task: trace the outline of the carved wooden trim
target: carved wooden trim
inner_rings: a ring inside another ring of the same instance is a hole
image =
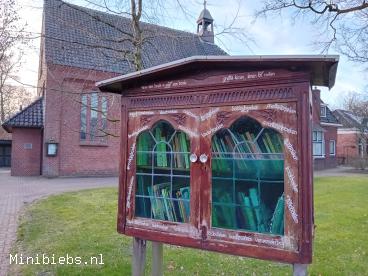
[[[157,96],[147,97],[134,97],[130,98],[130,108],[161,107],[191,105],[212,104],[221,103],[227,103],[243,101],[256,101],[276,99],[284,99],[291,98],[294,96],[292,87],[284,87],[280,88],[241,89],[235,89],[231,91],[221,91],[204,94],[174,95]]]
[[[172,113],[174,114],[170,114],[170,115],[173,119],[178,125],[185,125],[186,120],[187,116],[186,114],[182,113]]]
[[[265,119],[264,120],[271,122],[273,122],[276,116],[276,110],[269,110],[265,109],[267,110],[257,110],[251,111],[256,114],[257,114],[261,117]]]
[[[140,125],[141,127],[149,124],[150,123],[153,116],[154,115],[142,115],[140,118]]]

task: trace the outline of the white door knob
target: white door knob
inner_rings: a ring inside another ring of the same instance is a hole
[[[201,154],[199,160],[200,158],[200,162],[202,163],[206,163],[208,159],[208,156],[205,154]]]
[[[195,163],[198,159],[197,155],[195,153],[191,153],[193,154],[190,154],[190,161],[193,163]]]

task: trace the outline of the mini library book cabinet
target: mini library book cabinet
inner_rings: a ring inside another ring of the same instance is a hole
[[[118,210],[118,231],[124,234],[148,240],[238,255],[291,263],[309,264],[312,258],[313,220],[313,190],[311,132],[312,105],[311,101],[312,85],[333,87],[338,60],[336,56],[268,56],[262,57],[195,57],[177,61],[97,83],[99,90],[122,94],[121,133],[121,167]]]

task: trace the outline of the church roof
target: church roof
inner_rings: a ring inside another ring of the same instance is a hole
[[[197,24],[198,23],[204,19],[208,21],[211,21],[212,23],[213,19],[213,18],[210,13],[209,10],[208,11],[205,7],[200,14],[197,20]]]
[[[132,35],[131,20],[125,17],[78,6],[59,0],[44,0],[44,47],[46,62],[56,64],[123,74],[134,71],[134,67],[125,57],[129,51],[133,50],[131,41],[127,38]],[[143,67],[147,68],[180,59],[198,55],[228,55],[222,49],[215,45],[204,41],[196,34],[147,23],[141,23],[144,38],[143,51]]]
[[[42,128],[43,126],[43,98],[41,97],[32,103],[24,109],[20,111],[3,123],[3,127],[6,131],[11,132],[12,132],[12,128]]]

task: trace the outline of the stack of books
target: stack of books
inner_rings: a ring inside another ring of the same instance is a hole
[[[146,209],[152,211],[152,218],[156,219],[165,220],[176,222],[188,222],[190,214],[190,187],[185,187],[178,189],[173,197],[171,197],[170,192],[170,183],[160,183],[147,188],[150,200],[150,204],[151,208]]]
[[[234,203],[229,193],[222,192],[220,196],[217,194],[219,202],[213,203],[212,218],[212,226],[230,229],[242,229],[252,231],[254,232],[267,233],[282,235],[284,231],[284,196],[280,196],[273,211],[265,205],[259,198],[258,192],[256,188],[250,188],[247,193],[241,192],[237,193],[237,202]]]
[[[273,172],[283,172],[283,162],[279,162],[283,149],[282,141],[280,135],[265,129],[255,142],[256,134],[248,132],[242,133],[233,133],[235,139],[228,133],[214,136],[212,140],[212,147],[213,155],[212,170],[218,174],[231,171],[232,167],[232,161],[234,161],[236,169],[243,174],[258,171],[260,175],[264,175],[267,170],[268,173]]]
[[[171,140],[170,144],[172,148],[171,150],[167,143],[170,139],[170,137],[166,137],[161,128],[158,127],[154,129],[153,137],[154,136],[157,143],[156,147],[154,152],[153,151],[152,138],[149,132],[145,132],[141,134],[137,140],[137,166],[148,166],[151,164],[150,157],[151,152],[155,154],[155,166],[160,167],[171,167],[170,159],[171,153],[173,158],[173,167],[178,168],[189,169],[190,164],[189,157],[190,146],[189,141],[186,134],[182,132],[176,132],[175,136]]]

